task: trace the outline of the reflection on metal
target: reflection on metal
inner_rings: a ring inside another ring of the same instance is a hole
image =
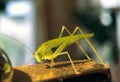
[[[10,82],[11,80],[12,74],[13,76],[13,71],[11,63],[7,55],[3,50],[3,49],[0,48],[0,82]]]

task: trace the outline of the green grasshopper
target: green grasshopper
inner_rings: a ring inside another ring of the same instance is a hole
[[[34,56],[38,62],[42,62],[44,60],[50,60],[51,62],[51,68],[54,64],[54,59],[60,55],[62,55],[66,54],[68,57],[71,63],[71,65],[77,75],[79,73],[76,69],[71,58],[69,54],[69,52],[65,51],[63,52],[64,49],[70,45],[73,45],[71,44],[75,43],[85,55],[88,59],[88,60],[92,60],[91,59],[87,54],[79,43],[78,41],[82,39],[85,39],[90,46],[96,54],[102,63],[104,64],[103,60],[102,59],[97,52],[93,46],[88,39],[89,38],[93,36],[94,34],[92,33],[88,34],[84,34],[80,28],[78,27],[76,27],[72,33],[64,26],[62,26],[62,29],[58,38],[47,41],[42,44],[37,50],[34,54]],[[70,35],[68,36],[66,36],[62,37],[64,30]],[[78,31],[82,34],[76,34],[76,33]]]

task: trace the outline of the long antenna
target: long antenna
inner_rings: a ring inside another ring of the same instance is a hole
[[[14,40],[22,45],[29,50],[31,54],[33,54],[32,50],[27,46],[23,43],[17,40],[13,37],[10,36],[6,34],[0,33],[0,35],[1,35]],[[34,57],[33,55],[32,57],[28,63],[26,64],[30,64],[31,60],[32,61]]]

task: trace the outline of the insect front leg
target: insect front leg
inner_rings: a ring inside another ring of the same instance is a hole
[[[51,67],[51,73],[53,71],[54,61],[54,59],[51,59],[51,64],[50,69]]]
[[[63,25],[60,33],[59,38],[62,37],[63,32],[66,31],[70,36],[74,35],[77,31],[76,30],[72,31],[74,32],[72,33],[64,26]],[[76,44],[82,52],[86,57],[88,60],[92,60],[91,59],[82,47],[78,42],[75,42]]]
[[[79,73],[76,69],[74,64],[68,52],[63,52],[58,55],[61,55],[66,54],[68,57],[71,63],[71,65],[74,70],[76,74],[80,74]]]
[[[78,72],[77,71],[70,56],[68,52],[62,52],[64,48],[65,49],[67,47],[68,41],[67,41],[63,43],[57,48],[57,49],[54,53],[53,55],[57,56],[56,57],[60,55],[67,54],[73,68],[76,74],[80,73]]]
[[[81,28],[77,26],[73,32],[72,34],[74,34],[78,31],[82,34],[84,38],[89,45],[92,50],[93,50],[95,54],[103,65],[106,66],[103,60],[100,56],[96,49],[95,49],[93,45],[85,35],[84,32],[80,29]]]

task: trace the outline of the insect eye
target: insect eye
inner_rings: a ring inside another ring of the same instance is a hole
[[[40,56],[42,54],[38,52],[37,54]]]

